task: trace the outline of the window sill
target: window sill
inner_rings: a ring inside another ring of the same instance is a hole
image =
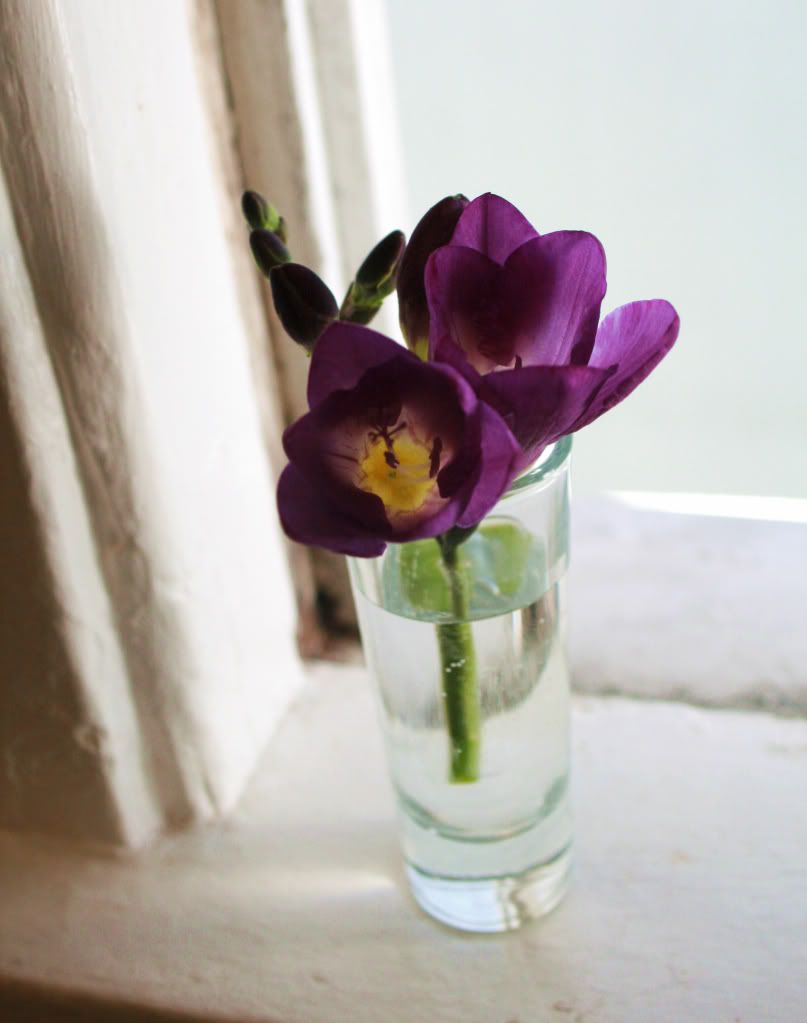
[[[47,1019],[184,1019],[328,1023],[440,1019],[442,1023],[584,1018],[591,1023],[678,1023],[683,1019],[799,1019],[806,1013],[801,942],[805,927],[803,850],[807,844],[807,820],[801,800],[807,723],[761,715],[619,699],[577,698],[575,709],[577,840],[577,876],[571,895],[551,917],[512,936],[481,938],[452,933],[422,916],[406,893],[397,852],[394,821],[368,687],[361,668],[316,668],[304,694],[284,722],[247,795],[227,823],[171,838],[139,854],[120,856],[5,835],[0,842],[3,899],[0,938],[0,1009],[28,1007],[48,1004]]]
[[[516,934],[483,938],[452,933],[424,917],[409,898],[399,861],[393,809],[364,669],[323,664],[310,671],[305,691],[281,724],[245,797],[226,822],[168,838],[141,852],[123,854],[0,833],[0,1017],[18,1020],[250,1020],[277,1023],[405,1023],[426,1018],[448,1023],[510,1023],[553,1019],[608,1023],[678,1023],[682,1020],[794,1020],[807,1017],[803,958],[806,815],[802,796],[807,740],[807,720],[782,717],[804,711],[803,663],[795,621],[807,575],[802,526],[668,515],[582,501],[575,513],[572,656],[579,685],[620,691],[617,697],[578,696],[575,701],[576,880],[569,898],[548,918]],[[764,684],[787,698],[771,704],[778,716],[752,711]],[[706,706],[664,702],[674,695]],[[675,681],[688,662],[692,674]]]
[[[572,520],[572,557],[569,592],[570,624],[569,644],[574,685],[578,692],[677,700],[708,707],[764,710],[780,715],[807,716],[807,643],[803,621],[807,598],[807,500],[700,495],[624,494],[575,502]]]

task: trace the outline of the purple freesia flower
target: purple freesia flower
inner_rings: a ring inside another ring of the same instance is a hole
[[[674,308],[664,300],[640,301],[618,308],[599,323],[600,308],[606,289],[605,254],[596,237],[583,231],[560,231],[541,236],[512,204],[488,193],[469,203],[461,213],[449,244],[434,250],[426,263],[425,284],[429,313],[430,358],[454,366],[472,385],[479,395],[505,418],[522,447],[520,466],[528,465],[546,445],[590,423],[627,396],[651,372],[676,341],[680,322]]]
[[[474,526],[494,505],[514,476],[521,449],[505,423],[491,406],[480,400],[463,376],[449,366],[424,362],[390,339],[363,326],[335,322],[322,333],[312,355],[308,381],[309,412],[287,429],[282,440],[290,462],[279,480],[278,503],[283,528],[293,540],[357,556],[378,556],[389,542],[434,537],[456,526]]]

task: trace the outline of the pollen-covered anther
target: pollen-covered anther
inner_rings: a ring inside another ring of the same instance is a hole
[[[430,461],[429,474],[430,478],[434,478],[439,470],[442,450],[442,439],[439,436],[434,438],[430,455]]]
[[[387,511],[391,513],[414,512],[421,508],[434,488],[436,471],[432,471],[439,463],[442,443],[438,437],[429,445],[412,434],[404,422],[392,427],[377,427],[368,432],[365,455],[359,460],[360,476],[358,482],[361,489],[377,495],[383,502]]]

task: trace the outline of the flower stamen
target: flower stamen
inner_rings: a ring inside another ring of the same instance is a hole
[[[442,440],[437,436],[430,445],[417,438],[408,427],[405,420],[393,426],[375,424],[367,434],[367,445],[364,455],[358,459],[360,474],[357,482],[359,487],[381,498],[387,511],[392,514],[418,511],[424,504],[434,488],[442,451]]]
[[[440,466],[440,461],[442,449],[442,441],[439,436],[434,439],[430,454],[429,475],[433,480],[439,470]]]

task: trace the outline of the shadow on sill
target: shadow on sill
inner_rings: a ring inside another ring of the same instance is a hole
[[[231,1017],[192,1014],[127,1003],[122,1001],[92,998],[72,992],[50,989],[46,992],[36,985],[6,981],[0,978],[0,1019],[15,1023],[235,1023]]]

